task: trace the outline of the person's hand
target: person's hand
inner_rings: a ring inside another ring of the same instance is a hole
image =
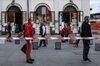
[[[34,39],[32,40],[36,39],[36,36],[31,37]]]

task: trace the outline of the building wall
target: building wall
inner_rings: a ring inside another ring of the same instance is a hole
[[[51,11],[54,11],[53,0],[30,0],[30,11],[34,11],[36,6],[40,4],[40,3],[44,3],[48,5],[51,9]]]
[[[15,0],[15,3],[17,3],[21,6],[23,11],[26,11],[27,9],[26,4],[28,4],[24,1],[26,0]],[[2,7],[3,5],[2,11],[6,11],[8,5],[11,4],[12,0],[2,0]]]
[[[69,3],[69,0],[62,0],[64,1],[58,0],[60,1],[56,0],[29,0],[30,3],[29,8],[30,8],[29,11],[34,11],[36,6],[40,3],[44,3],[48,5],[51,9],[51,11],[55,11],[55,19],[58,20],[57,17],[58,19],[58,11],[62,11],[64,6],[68,3]],[[73,0],[73,1],[78,7],[80,11],[84,11],[84,15],[88,15],[89,16],[90,15],[90,11],[89,8],[90,10],[90,5],[89,4],[90,0]],[[1,2],[0,6],[4,8],[0,8],[0,11],[6,11],[7,7],[12,1],[13,0],[0,0],[0,4]],[[23,11],[27,11],[27,0],[15,0],[15,2],[19,4],[22,8]],[[85,5],[84,6],[84,4],[85,4]]]
[[[84,11],[84,16],[90,16],[90,0],[81,0],[81,10]]]
[[[55,11],[55,20],[58,22],[58,13],[59,13],[59,11],[63,11],[64,7],[67,3],[70,3],[69,0],[29,0],[29,11],[34,11],[36,8],[40,3],[44,3],[47,4],[50,8],[51,11]],[[73,3],[78,7],[78,11],[83,11],[84,12],[84,16],[89,16],[90,15],[90,0],[73,0]],[[0,14],[1,14],[1,11],[6,11],[8,5],[11,4],[12,0],[0,0],[0,5],[2,8],[0,8]],[[21,9],[22,11],[27,11],[27,0],[15,0],[15,3],[18,3],[21,6],[22,9]],[[1,16],[0,16],[0,20],[1,20]],[[57,30],[56,32],[58,32]],[[57,23],[58,24],[58,23]],[[58,27],[58,26],[57,27]],[[58,29],[58,28],[57,28]]]

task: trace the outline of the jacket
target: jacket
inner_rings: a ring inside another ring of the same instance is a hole
[[[27,37],[33,37],[34,35],[34,31],[31,23],[29,22],[25,24],[24,25],[24,36]]]
[[[85,22],[83,22],[81,28],[81,36],[84,37],[92,37],[91,28],[89,24]]]
[[[46,34],[46,26],[45,29],[45,33],[43,34],[43,26],[44,25],[40,26],[40,35],[47,35]]]

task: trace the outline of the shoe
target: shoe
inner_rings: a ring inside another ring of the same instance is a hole
[[[60,42],[65,43],[65,41],[63,40]]]
[[[29,60],[26,61],[26,63],[33,64],[33,61],[29,59]]]
[[[41,46],[38,46],[39,49]]]
[[[31,58],[28,60],[34,61],[35,61],[35,60]]]
[[[42,46],[45,47],[47,46]]]
[[[83,59],[83,61],[87,61],[91,62],[91,60],[87,58],[88,59]]]
[[[83,59],[83,61],[87,61],[87,59]]]
[[[12,42],[10,39],[9,42]]]
[[[68,40],[65,40],[65,42],[68,42]]]
[[[92,62],[90,59],[87,59],[87,61]]]

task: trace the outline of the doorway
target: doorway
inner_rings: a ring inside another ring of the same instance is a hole
[[[13,26],[12,24],[12,31],[15,31],[13,32],[18,33],[22,31],[23,19],[22,15],[22,11],[16,6],[12,6],[8,9],[7,14],[7,22],[10,22],[8,21],[12,22]]]
[[[38,33],[39,35],[40,31],[39,29],[41,28],[39,28],[41,24],[41,23],[45,23],[46,25],[46,30],[47,34],[50,34],[50,24],[52,21],[52,13],[50,9],[51,8],[47,8],[50,7],[47,5],[46,7],[45,4],[43,4],[37,7],[36,8],[36,9],[34,13],[34,18],[33,16],[34,20],[34,21],[36,25],[37,26],[35,30],[37,35]],[[48,6],[49,7],[47,7],[47,6]]]
[[[63,19],[61,19],[65,22],[63,23],[69,23],[70,24],[71,23],[72,13],[77,13],[77,11],[75,7],[71,6],[67,6],[64,10],[62,15]]]
[[[17,33],[22,31],[22,23],[23,25],[22,20],[22,12],[18,12],[16,13],[15,14],[15,21],[16,27],[15,32]]]

